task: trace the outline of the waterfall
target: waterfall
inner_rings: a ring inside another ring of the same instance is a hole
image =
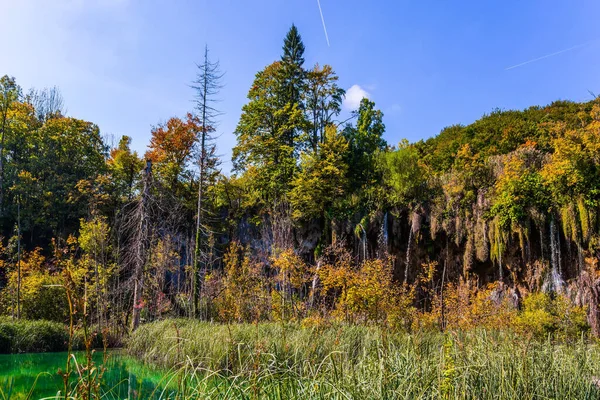
[[[378,241],[378,247],[379,247],[378,251],[380,257],[384,257],[388,254],[389,250],[388,223],[388,214],[387,212],[383,215],[383,219],[379,236]]]
[[[564,283],[562,279],[561,268],[560,236],[559,232],[557,231],[554,219],[552,219],[550,223],[550,263],[551,269],[546,281],[543,285],[542,290],[546,292],[553,291],[558,292],[562,292]]]
[[[414,234],[419,228],[420,221],[420,217],[417,212],[413,212],[411,216],[411,223],[408,240],[406,256],[405,269],[404,283],[408,283],[408,271],[410,266],[411,254],[411,250],[413,239]]]
[[[503,276],[502,259],[502,253],[500,250],[498,259],[499,269],[499,278],[500,282],[503,282]]]
[[[384,249],[386,253],[389,251],[388,242],[389,244],[388,229],[388,213],[386,212],[383,217],[382,232],[383,241],[384,245]]]
[[[309,298],[309,303],[311,308],[313,307],[315,296],[316,291],[319,280],[319,276],[318,273],[320,269],[321,263],[319,259],[316,266],[315,271],[312,282],[310,295]]]
[[[411,247],[413,236],[413,231],[412,226],[411,226],[409,234],[407,250],[406,254],[405,269],[404,283],[408,283],[408,272],[410,263],[411,251]]]
[[[362,233],[360,241],[360,246],[362,247],[363,255],[363,261],[367,259],[367,248],[366,231],[362,225],[361,224]]]
[[[555,250],[556,252],[556,261],[558,276],[561,280],[562,281],[562,268],[561,261],[562,259],[561,254],[561,250],[560,233],[556,228],[554,224],[551,224],[554,228],[556,240]]]
[[[540,234],[540,244],[541,256],[542,264],[544,261],[544,243],[543,228],[540,228],[539,232]]]

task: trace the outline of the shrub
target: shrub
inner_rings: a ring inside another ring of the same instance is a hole
[[[22,300],[22,317],[34,320],[45,320],[59,322],[63,322],[68,321],[68,306],[67,299],[64,288],[62,286],[62,279],[58,276],[53,276],[43,272],[39,272],[29,275],[23,282],[24,289]]]
[[[67,330],[63,324],[49,321],[29,321],[25,320],[17,321],[13,321],[6,319],[0,320],[0,353],[48,352],[53,351],[62,351],[67,350],[69,337]]]
[[[7,353],[12,353],[13,344],[16,334],[15,324],[10,323],[0,322],[0,353],[6,354]]]
[[[506,288],[497,283],[490,284],[486,287],[478,288],[475,281],[462,281],[457,285],[450,283],[444,288],[444,327],[451,330],[490,329],[504,329],[512,327],[517,313],[516,307],[511,304],[507,295]],[[441,296],[435,295],[432,313],[441,317]]]
[[[66,294],[60,276],[51,274],[45,265],[46,261],[39,247],[30,252],[24,252],[21,264],[21,317],[28,319],[40,319],[61,322],[67,322],[69,309]],[[17,291],[18,279],[18,273],[16,268],[8,274],[8,286],[0,292],[0,300],[6,313],[16,313],[16,307],[14,299]]]
[[[518,331],[538,338],[542,338],[550,336],[555,339],[567,339],[576,338],[590,329],[586,319],[586,310],[582,307],[576,306],[571,303],[568,298],[561,295],[553,295],[546,293],[531,293],[523,299],[523,309],[516,319],[516,326]]]

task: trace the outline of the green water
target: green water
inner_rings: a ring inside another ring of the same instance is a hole
[[[0,400],[9,399],[37,399],[55,396],[64,388],[63,377],[58,373],[59,369],[64,371],[68,353],[31,353],[26,354],[0,355]],[[109,351],[107,362],[103,364],[103,355],[99,353],[94,355],[95,365],[103,365],[105,370],[101,382],[101,390],[107,399],[150,399],[167,398],[172,390],[165,389],[163,384],[165,375],[163,371],[152,369],[116,351]],[[77,353],[78,361],[83,361],[83,354]],[[75,381],[75,376],[70,380]]]

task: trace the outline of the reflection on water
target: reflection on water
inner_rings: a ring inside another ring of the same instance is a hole
[[[63,390],[63,378],[58,372],[66,368],[67,352],[53,353],[0,355],[0,399],[6,398],[13,399],[37,399],[52,396]],[[170,390],[164,388],[164,371],[152,369],[116,351],[109,351],[106,369],[101,384],[102,392],[107,394],[105,398],[128,399],[150,399],[167,398]],[[95,353],[94,358],[96,365],[101,365],[103,357],[102,353]],[[77,360],[84,361],[84,354],[77,352]],[[71,381],[75,380],[73,375]]]

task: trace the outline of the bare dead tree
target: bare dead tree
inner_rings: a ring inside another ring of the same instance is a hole
[[[39,121],[45,121],[53,116],[62,115],[66,112],[63,97],[58,87],[55,86],[51,88],[45,88],[40,90],[36,89],[31,89],[28,94],[27,97],[28,102],[34,107],[36,116]]]
[[[140,320],[141,303],[144,283],[144,267],[147,261],[150,235],[149,211],[150,189],[152,182],[152,164],[149,160],[144,171],[142,194],[126,226],[132,233],[132,234],[126,259],[126,263],[130,265],[134,271],[133,280],[134,285],[133,294],[132,324],[131,327],[133,331],[139,326]]]
[[[221,82],[224,75],[220,70],[219,62],[210,62],[208,46],[205,46],[204,59],[202,64],[197,65],[198,71],[196,79],[191,86],[196,92],[195,107],[201,119],[201,131],[199,155],[198,161],[199,177],[198,194],[196,216],[195,239],[194,258],[192,284],[193,297],[192,316],[197,317],[200,288],[200,271],[206,268],[206,263],[201,260],[202,248],[208,237],[208,227],[203,225],[203,199],[206,183],[206,178],[210,154],[214,154],[214,145],[210,143],[212,140],[211,133],[215,131],[216,119],[222,113],[216,109],[215,104],[219,101],[216,97],[223,86]]]
[[[166,274],[172,272],[165,268],[157,268],[151,262],[160,242],[164,243],[168,242],[168,248],[185,255],[187,248],[191,247],[187,222],[189,218],[181,201],[157,179],[153,179],[151,162],[148,161],[142,177],[142,188],[138,198],[126,205],[117,223],[119,242],[123,243],[121,259],[122,269],[120,273],[123,285],[117,289],[120,297],[130,299],[124,311],[128,314],[131,309],[131,330],[136,329],[139,325],[145,296],[153,298],[164,295],[169,301],[178,315],[185,315],[185,309],[179,303],[178,290],[166,276],[157,276],[157,274]],[[178,261],[176,279],[181,276],[181,262],[187,263],[191,257],[172,257]],[[153,273],[151,281],[146,278]],[[153,286],[149,282],[160,283]]]

